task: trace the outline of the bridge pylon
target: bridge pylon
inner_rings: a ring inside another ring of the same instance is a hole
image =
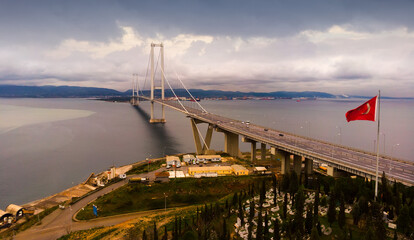
[[[165,118],[165,114],[164,105],[161,105],[162,111],[162,117],[158,119],[154,118],[154,92],[157,88],[161,90],[161,100],[164,101],[165,97],[165,91],[164,84],[165,86],[164,69],[164,52],[163,45],[162,43],[158,44],[151,43],[151,51],[150,55],[151,69],[151,94],[150,98],[151,102],[151,108],[150,123],[164,123],[166,122]],[[154,68],[154,47],[159,47],[160,49],[161,61],[160,65],[161,69],[161,86],[155,86],[154,77],[155,77]]]

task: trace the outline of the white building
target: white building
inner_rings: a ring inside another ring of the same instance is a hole
[[[198,164],[197,158],[193,155],[188,154],[183,156],[183,161],[187,163],[188,164]]]
[[[166,156],[166,168],[168,169],[174,166],[178,168],[181,167],[181,162],[179,158],[180,157],[174,156]]]
[[[219,155],[197,155],[196,157],[199,162],[202,162],[207,163],[208,161],[215,162],[220,162],[221,160],[221,156]]]

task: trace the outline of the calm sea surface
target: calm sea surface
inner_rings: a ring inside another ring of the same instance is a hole
[[[143,160],[147,157],[158,157],[168,154],[194,151],[194,144],[189,120],[183,114],[166,108],[167,123],[163,125],[152,125],[148,123],[149,103],[142,103],[142,110],[137,109],[126,103],[113,103],[80,99],[0,99],[0,209],[4,209],[10,203],[23,204],[58,192],[85,180],[90,173],[103,171],[112,165],[120,166]],[[344,116],[345,112],[362,104],[364,100],[347,101],[333,100],[297,101],[291,100],[273,100],[271,101],[202,101],[201,104],[210,112],[241,120],[247,120],[260,125],[370,151],[374,151],[374,142],[376,138],[376,122],[358,121],[347,123]],[[380,152],[400,158],[413,161],[414,115],[414,100],[383,100],[381,107],[381,121]],[[212,149],[223,150],[223,134],[215,132],[213,136]],[[248,151],[250,146],[240,142],[242,151]]]

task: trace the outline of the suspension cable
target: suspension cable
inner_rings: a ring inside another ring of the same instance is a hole
[[[181,102],[179,98],[177,96],[175,92],[171,86],[168,80],[165,75],[164,71],[161,67],[161,71],[164,77],[164,78],[166,81],[172,92],[178,101],[179,103],[186,112],[186,113],[190,113],[188,111]]]
[[[198,101],[197,103],[197,101],[194,97],[189,91],[181,80],[179,76],[175,70],[174,70],[178,79],[181,83],[184,88],[194,101],[203,111],[203,112],[208,113],[207,110],[206,111]]]

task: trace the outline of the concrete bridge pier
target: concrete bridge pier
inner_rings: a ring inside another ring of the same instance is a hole
[[[305,173],[309,175],[312,174],[313,170],[313,160],[308,158],[305,158]]]
[[[272,147],[270,147],[270,155],[271,161],[275,161],[276,159],[276,148]]]
[[[196,154],[200,155],[201,154],[208,154],[210,147],[212,136],[213,131],[213,127],[210,123],[207,129],[206,135],[202,144],[200,137],[200,133],[196,125],[203,122],[196,119],[190,118],[193,134],[196,150]]]
[[[293,168],[297,175],[299,176],[301,174],[302,162],[302,157],[297,155],[294,155],[293,160]]]
[[[290,169],[290,153],[286,152],[282,150],[278,150],[280,154],[281,166],[281,174],[285,174],[289,173]]]
[[[261,144],[261,158],[262,162],[264,160],[266,160],[266,144],[262,143]]]
[[[251,161],[255,161],[256,159],[256,152],[257,154],[256,144],[257,142],[253,140],[249,139],[245,137],[242,137],[242,142],[246,142],[251,144]]]
[[[224,151],[230,155],[234,157],[240,157],[241,155],[239,148],[239,135],[219,128],[217,128],[216,131],[224,133],[225,141]]]

